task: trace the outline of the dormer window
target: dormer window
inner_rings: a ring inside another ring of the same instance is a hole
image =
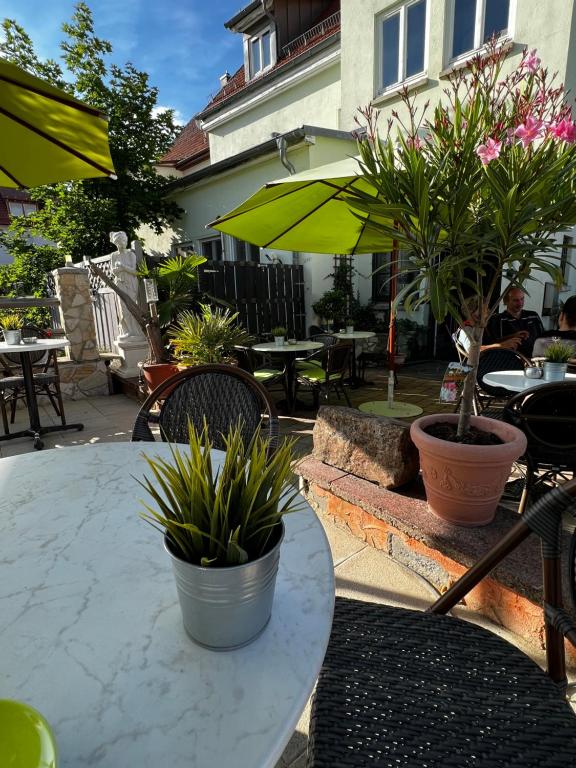
[[[274,30],[270,27],[266,27],[257,32],[250,35],[245,35],[245,65],[251,79],[259,76],[265,72],[275,64],[276,60],[276,43]]]

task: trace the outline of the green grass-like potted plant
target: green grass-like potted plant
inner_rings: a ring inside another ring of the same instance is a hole
[[[169,330],[169,335],[177,362],[186,366],[219,363],[225,364],[233,362],[233,353],[234,346],[248,343],[252,338],[238,322],[239,313],[228,309],[214,308],[206,304],[200,304],[198,313],[187,311],[181,313],[176,324]]]
[[[276,346],[283,346],[287,332],[287,328],[280,326],[271,328],[271,333],[274,339]]]
[[[3,329],[4,339],[7,344],[19,344],[21,341],[21,337],[22,317],[16,312],[5,312],[0,314],[0,327]]]
[[[574,346],[558,339],[553,341],[545,350],[545,360],[543,365],[544,373],[543,378],[547,381],[560,381],[564,379],[567,369],[568,361],[575,356]]]
[[[257,432],[249,443],[245,445],[239,424],[225,436],[226,454],[220,469],[215,467],[206,425],[199,434],[190,423],[188,450],[172,445],[170,461],[144,456],[154,476],[141,482],[156,506],[143,502],[146,510],[141,516],[164,534],[165,547],[171,557],[185,629],[191,638],[202,645],[222,650],[241,646],[251,641],[264,629],[270,618],[281,544],[284,533],[283,515],[296,510],[298,506],[294,501],[298,493],[290,484],[294,441],[286,441],[272,454],[267,440]]]

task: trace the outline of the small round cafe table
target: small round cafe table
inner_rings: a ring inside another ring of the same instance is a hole
[[[285,407],[288,413],[293,413],[295,402],[295,364],[297,355],[303,352],[309,352],[323,348],[323,343],[308,341],[298,341],[294,344],[286,343],[282,345],[277,345],[274,343],[267,343],[257,344],[252,347],[253,351],[270,353],[284,355],[286,362],[285,368],[286,388],[287,399],[285,403]],[[276,405],[283,407],[282,401]]]
[[[375,336],[375,332],[369,331],[355,331],[351,332],[340,332],[333,334],[333,335],[342,340],[352,342],[352,352],[350,364],[351,374],[351,382],[353,386],[359,386],[360,382],[357,376],[356,357],[356,341],[359,340],[359,341],[371,338]]]
[[[483,381],[490,386],[503,388],[511,392],[520,392],[541,386],[545,384],[552,383],[542,378],[530,378],[525,376],[523,370],[506,370],[504,371],[495,371],[484,375]],[[566,374],[564,380],[569,381],[576,382],[576,374]]]
[[[0,459],[0,600],[2,664],[2,698],[23,701],[42,713],[53,730],[59,753],[58,768],[254,768],[274,768],[294,730],[315,683],[327,647],[334,606],[334,573],[330,549],[321,523],[305,501],[301,510],[287,515],[271,619],[261,635],[245,647],[218,653],[195,644],[184,631],[170,560],[163,547],[163,535],[139,517],[146,494],[138,481],[151,472],[142,454],[170,460],[169,443],[131,443],[105,443],[41,451]],[[213,469],[221,465],[223,452],[213,451]]]

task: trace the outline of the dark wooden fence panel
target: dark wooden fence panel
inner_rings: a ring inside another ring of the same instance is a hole
[[[273,327],[280,325],[287,328],[289,337],[303,338],[306,334],[305,319],[303,269],[301,265],[282,265],[278,264],[266,265],[253,262],[217,262],[209,261],[199,267],[199,288],[203,292],[228,303],[238,311],[241,322],[251,334],[258,336],[268,334]]]

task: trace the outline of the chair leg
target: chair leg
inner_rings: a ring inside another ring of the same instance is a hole
[[[341,385],[342,392],[343,394],[348,407],[351,408],[352,406],[349,396],[345,387]]]
[[[55,393],[59,406],[58,410],[55,406],[56,413],[60,416],[62,425],[66,425],[66,419],[65,415],[63,401],[59,381],[56,381],[54,387],[55,385]]]
[[[1,410],[3,426],[4,430],[4,434],[9,434],[9,429],[7,415],[6,404],[4,396],[4,392],[2,392],[0,396],[0,410]]]
[[[11,414],[10,423],[14,425],[16,410],[16,406],[18,398],[19,392],[20,390],[17,388],[15,388],[11,397]]]

